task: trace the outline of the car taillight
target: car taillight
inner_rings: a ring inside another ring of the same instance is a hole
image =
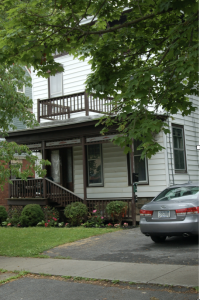
[[[153,215],[153,211],[149,210],[142,210],[141,208],[140,212],[140,216],[152,216]]]
[[[184,208],[175,210],[177,216],[182,216],[188,214],[199,214],[199,207],[192,207],[188,208]]]

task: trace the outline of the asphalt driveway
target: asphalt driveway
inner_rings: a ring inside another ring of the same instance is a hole
[[[198,248],[198,239],[195,237],[189,237],[185,238],[181,237],[173,237],[169,238],[162,244],[155,244],[150,238],[145,236],[141,233],[139,228],[132,229],[128,229],[106,234],[77,241],[72,243],[59,246],[44,252],[43,254],[47,254],[51,257],[63,257],[80,260],[105,261],[141,263],[164,264],[189,265],[194,266],[198,265],[198,256],[199,252]]]

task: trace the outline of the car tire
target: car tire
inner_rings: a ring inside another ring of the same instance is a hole
[[[156,243],[161,243],[165,242],[166,238],[166,236],[151,236],[151,239]]]

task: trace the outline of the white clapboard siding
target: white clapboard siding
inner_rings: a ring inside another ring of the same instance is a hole
[[[84,196],[83,191],[83,167],[82,154],[82,150],[81,146],[74,146],[73,149],[73,162],[74,186],[74,193],[81,197],[83,197]]]
[[[102,144],[103,161],[103,165],[104,187],[87,187],[87,198],[108,198],[131,197],[132,193],[132,187],[128,185],[128,174],[127,157],[125,153],[124,155],[123,149],[110,142],[108,143]],[[154,197],[167,186],[166,181],[165,163],[165,159],[164,151],[162,151],[151,158],[148,162],[149,184],[145,185],[138,185],[138,191],[137,193],[138,197]],[[83,196],[83,174],[82,151],[80,146],[74,146],[73,149],[74,171],[74,192],[80,196]],[[160,134],[159,137],[162,143],[163,135],[164,134]],[[156,162],[159,160],[159,163]],[[158,159],[156,158],[158,155]]]

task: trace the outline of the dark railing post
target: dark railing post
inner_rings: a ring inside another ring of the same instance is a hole
[[[37,99],[37,120],[40,124],[40,99]]]
[[[43,196],[45,199],[47,195],[46,186],[46,178],[43,178]],[[42,195],[41,194],[41,196],[42,196]]]
[[[132,218],[132,222],[133,226],[136,226],[136,210],[135,199],[135,195],[134,191],[133,182],[132,183],[132,198],[131,202]],[[134,155],[134,140],[132,140],[131,149],[131,154],[130,152],[131,160],[131,176],[132,178],[132,174],[135,173]]]
[[[70,118],[70,107],[69,106],[67,107],[68,119]]]
[[[45,142],[46,141],[42,141],[42,159],[44,159],[45,161],[46,157]],[[46,198],[46,180],[47,179],[43,178],[43,197]],[[46,169],[46,167],[47,166],[43,165],[43,169]]]
[[[89,101],[88,97],[88,93],[87,95],[86,90],[84,94],[85,98],[85,106],[86,116],[89,116],[89,104],[88,99]]]

